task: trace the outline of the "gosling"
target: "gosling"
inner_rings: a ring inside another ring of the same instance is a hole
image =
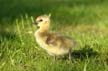
[[[40,28],[37,30],[36,31],[34,34],[34,35],[36,39],[37,44],[46,51],[49,55],[54,56],[54,60],[55,60],[55,57],[58,56],[59,56],[67,54],[69,55],[69,60],[71,60],[71,56],[72,48],[75,47],[75,43],[73,39],[70,39],[70,38],[57,33],[54,33],[49,31],[50,27],[50,16],[48,15],[44,15],[37,17],[37,19],[35,20],[35,24]]]

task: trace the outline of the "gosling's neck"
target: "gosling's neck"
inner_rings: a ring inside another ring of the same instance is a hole
[[[37,31],[40,33],[47,33],[49,31],[49,27],[43,26],[45,27],[40,27]]]

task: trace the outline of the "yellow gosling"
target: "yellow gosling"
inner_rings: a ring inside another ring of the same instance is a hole
[[[66,55],[64,54],[69,54],[69,60],[71,60],[71,56],[72,48],[75,47],[75,43],[74,40],[70,39],[70,38],[57,33],[53,33],[49,31],[50,25],[50,16],[46,15],[44,15],[37,17],[37,18],[35,22],[35,23],[39,28],[34,34],[34,35],[36,39],[36,41],[41,48],[45,49],[46,52],[50,55],[56,57],[54,56]]]

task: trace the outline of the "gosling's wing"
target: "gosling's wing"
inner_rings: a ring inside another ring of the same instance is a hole
[[[58,36],[58,35],[54,33],[51,33],[47,35],[46,42],[47,45],[57,46]]]
[[[75,44],[74,40],[70,38],[60,34],[56,33],[52,33],[48,35],[46,40],[46,44],[49,45],[56,47],[73,47]]]
[[[72,38],[65,36],[64,36],[67,41],[66,40],[67,45],[68,43],[70,47],[76,47],[76,43],[77,44],[75,40]]]

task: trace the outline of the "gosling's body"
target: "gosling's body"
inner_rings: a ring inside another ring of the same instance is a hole
[[[57,33],[53,33],[49,31],[50,25],[50,17],[45,15],[43,16],[39,16],[36,20],[37,25],[40,27],[35,33],[34,36],[35,34],[36,41],[39,45],[39,46],[47,51],[49,55],[56,56],[67,54],[69,54],[69,56],[71,52],[73,47],[74,47],[75,43],[73,42],[75,41],[67,37]]]
[[[59,34],[53,33],[42,32],[36,31],[35,35],[37,43],[39,44],[39,46],[46,50],[50,55],[54,55],[59,56],[57,55],[62,55],[66,54],[70,52],[71,48],[74,44],[71,42],[73,41]]]

